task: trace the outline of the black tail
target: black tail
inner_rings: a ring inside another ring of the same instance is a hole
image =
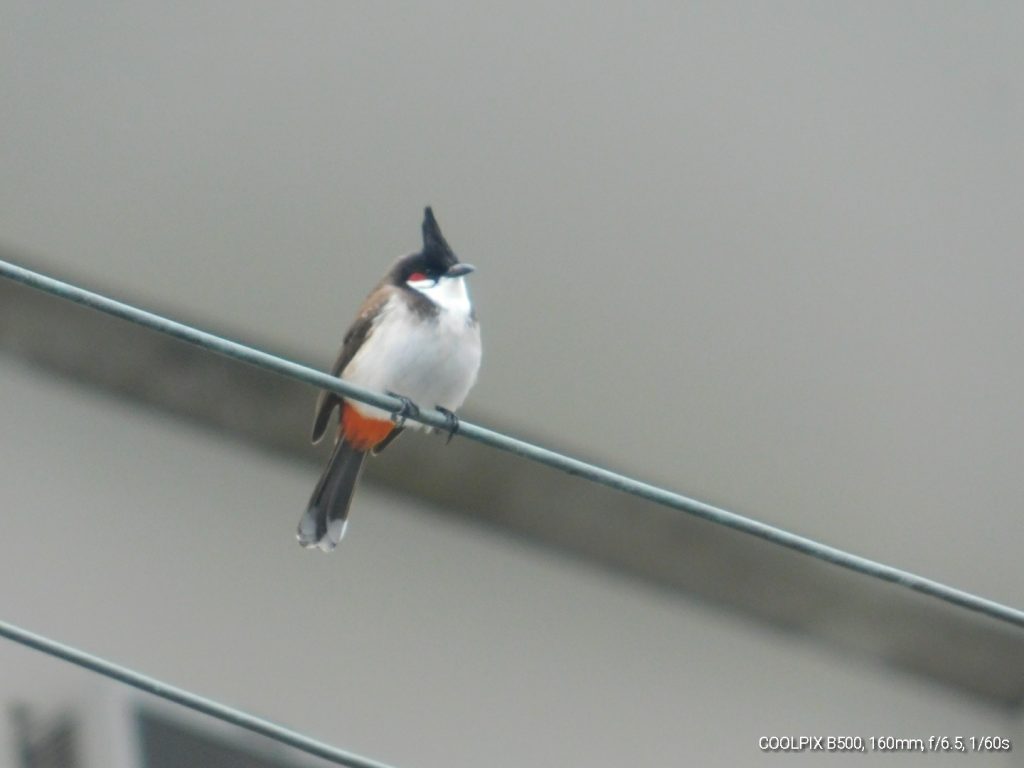
[[[324,551],[332,551],[344,535],[350,504],[366,453],[355,449],[343,438],[336,445],[329,461],[314,491],[298,527],[297,536],[302,547],[318,547]]]

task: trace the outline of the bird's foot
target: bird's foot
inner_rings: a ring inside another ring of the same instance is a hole
[[[450,443],[455,434],[458,432],[460,424],[458,418],[455,413],[441,406],[436,406],[436,410],[444,416],[446,424],[444,428],[448,434],[446,445]]]
[[[389,391],[386,393],[401,401],[401,406],[391,413],[391,419],[397,428],[402,428],[409,417],[418,417],[420,413],[419,407],[409,398],[394,392]]]

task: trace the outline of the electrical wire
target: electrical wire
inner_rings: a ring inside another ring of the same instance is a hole
[[[5,622],[0,621],[0,636],[134,687],[138,689],[264,736],[307,753],[350,768],[392,768],[386,764],[342,750],[234,708],[170,685],[121,666]]]
[[[895,567],[880,563],[676,493],[474,424],[463,421],[459,426],[459,435],[591,481],[756,537],[864,575],[900,586],[1019,627],[1024,627],[1024,611],[979,596]],[[203,331],[0,260],[0,276],[123,319],[218,353],[392,412],[397,412],[403,403],[397,398],[360,387],[323,372]],[[433,427],[446,428],[446,418],[439,412],[423,409],[420,414],[408,417]]]

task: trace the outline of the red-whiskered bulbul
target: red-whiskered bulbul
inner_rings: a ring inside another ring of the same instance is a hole
[[[404,429],[405,417],[415,413],[417,404],[438,409],[447,417],[450,435],[458,428],[454,411],[461,406],[476,379],[481,359],[481,344],[478,324],[464,279],[474,268],[458,261],[442,234],[430,207],[426,207],[422,226],[423,250],[398,259],[364,301],[357,317],[347,332],[331,374],[374,391],[391,393],[403,400],[403,408],[393,413],[326,391],[321,392],[316,405],[312,436],[314,444],[322,438],[335,407],[341,406],[335,447],[299,524],[297,536],[302,546],[331,551],[344,535],[351,498],[367,452],[379,453]]]

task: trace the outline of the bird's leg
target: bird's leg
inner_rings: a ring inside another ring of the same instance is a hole
[[[446,445],[450,443],[452,439],[459,429],[459,419],[452,411],[440,406],[436,406],[436,410],[442,414],[445,418],[446,424],[445,429],[448,433]]]
[[[407,418],[419,416],[420,410],[418,406],[409,398],[391,391],[386,392],[401,401],[401,406],[391,413],[391,418],[397,428],[402,428]]]

